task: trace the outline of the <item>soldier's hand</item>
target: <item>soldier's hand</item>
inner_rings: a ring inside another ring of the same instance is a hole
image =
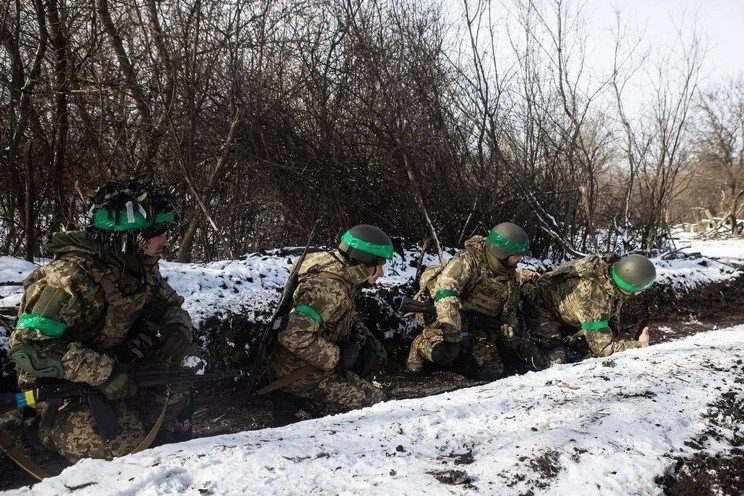
[[[147,351],[151,349],[155,341],[155,336],[147,331],[143,331],[130,340],[128,340],[116,347],[115,354],[119,361],[123,363],[127,363],[139,359],[143,358]]]
[[[637,340],[641,343],[642,347],[647,347],[649,344],[650,333],[650,329],[648,325],[642,329],[642,330]]]
[[[176,324],[162,326],[161,332],[161,338],[162,342],[161,349],[162,353],[169,356],[179,356],[183,354],[192,343],[191,329],[182,325]]]
[[[107,399],[112,400],[116,400],[123,399],[136,394],[137,388],[135,383],[126,370],[118,364],[115,364],[109,377],[104,383],[98,386]]]
[[[351,370],[354,366],[359,358],[360,352],[360,345],[356,342],[347,342],[341,347],[341,351],[338,364],[338,367],[344,370]]]
[[[463,331],[459,328],[447,323],[441,323],[440,327],[442,331],[443,340],[450,343],[459,343],[463,337],[462,334]]]
[[[362,378],[368,377],[387,361],[387,353],[377,339],[369,335],[364,344],[361,348],[359,357],[354,368],[354,372]]]

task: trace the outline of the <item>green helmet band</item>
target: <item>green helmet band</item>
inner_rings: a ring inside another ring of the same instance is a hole
[[[637,285],[624,281],[617,273],[613,264],[611,268],[611,275],[614,282],[619,288],[627,292],[636,293],[643,291],[648,288],[652,285],[654,281],[652,280],[644,286]]]
[[[494,245],[507,251],[512,252],[526,252],[529,247],[529,241],[525,241],[521,243],[511,241],[506,238],[497,232],[491,230],[486,238]]]
[[[347,244],[351,248],[356,249],[375,256],[386,259],[391,259],[393,255],[393,246],[388,244],[384,245],[380,245],[368,242],[355,237],[349,230],[342,236],[341,241]]]
[[[118,215],[111,215],[111,212],[105,209],[98,209],[93,216],[92,225],[95,227],[105,231],[122,232],[141,230],[160,224],[174,221],[175,217],[175,212],[165,212],[156,214],[153,223],[148,222],[144,215],[140,211],[129,212],[125,210],[118,211]]]

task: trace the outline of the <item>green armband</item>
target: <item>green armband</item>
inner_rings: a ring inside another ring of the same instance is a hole
[[[59,337],[64,333],[68,326],[64,322],[58,321],[38,314],[28,313],[20,316],[14,326],[19,329],[36,329],[46,336],[53,337]]]
[[[322,324],[322,316],[314,309],[310,305],[304,304],[300,304],[295,307],[295,309],[293,310],[306,316],[312,320],[317,324]]]
[[[435,302],[437,302],[441,300],[442,299],[453,296],[455,297],[459,297],[459,293],[457,291],[449,289],[441,289],[436,292],[436,293],[434,297]]]
[[[604,320],[603,321],[599,321],[581,322],[581,330],[595,330],[603,332],[609,331],[609,321]],[[603,329],[607,329],[607,331],[603,331]]]

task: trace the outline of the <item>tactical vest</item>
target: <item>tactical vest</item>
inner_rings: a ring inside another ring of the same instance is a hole
[[[82,341],[85,346],[101,351],[110,349],[121,343],[126,339],[130,328],[140,315],[144,307],[152,298],[157,287],[157,273],[153,270],[145,270],[141,277],[139,290],[133,294],[125,297],[120,290],[119,285],[122,278],[118,270],[97,257],[79,252],[70,252],[63,254],[60,258],[73,263],[81,269],[103,289],[106,302],[106,312],[99,325],[100,329],[96,332],[92,342],[75,335],[75,329],[68,329],[68,339],[74,341]]]
[[[338,343],[346,339],[350,331],[352,319],[355,311],[355,297],[356,289],[362,281],[358,281],[362,276],[369,277],[369,273],[363,274],[360,269],[368,270],[363,266],[349,266],[333,253],[327,252],[317,252],[308,254],[299,272],[298,279],[298,286],[302,284],[302,280],[310,276],[319,276],[341,282],[346,290],[349,308],[335,324],[324,322],[321,327],[321,335],[330,342]]]
[[[515,271],[505,268],[496,271],[492,270],[482,255],[484,250],[483,243],[488,242],[484,237],[475,236],[466,242],[464,250],[474,263],[473,270],[461,293],[462,310],[473,311],[492,317],[498,317],[510,299],[518,289],[518,284]],[[425,269],[420,278],[420,290],[415,297],[421,301],[431,300],[437,278],[444,268],[439,265],[432,265]]]

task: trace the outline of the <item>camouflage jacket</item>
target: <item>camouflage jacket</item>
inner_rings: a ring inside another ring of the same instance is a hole
[[[143,317],[161,324],[172,323],[192,329],[189,314],[180,307],[183,301],[160,275],[156,258],[132,255],[119,257],[110,254],[102,259],[96,242],[87,237],[83,231],[54,234],[47,242],[46,249],[55,255],[52,262],[35,270],[24,282],[24,294],[15,328],[11,335],[11,349],[25,343],[31,345],[40,358],[52,358],[62,363],[63,379],[99,386],[108,378],[115,362],[112,350],[128,338],[133,324]],[[18,384],[23,388],[33,387],[35,375],[20,371]]]
[[[286,327],[278,334],[278,343],[295,357],[306,363],[327,371],[332,369],[337,365],[340,354],[339,344],[347,340],[354,321],[357,317],[355,310],[355,296],[358,290],[370,275],[366,265],[350,265],[339,253],[319,252],[307,255],[298,273],[298,283],[293,295],[293,309],[289,316]],[[291,368],[298,368],[304,364],[296,364]],[[279,354],[274,355],[280,361]]]
[[[563,263],[553,270],[542,275],[533,283],[526,284],[523,288],[524,295],[529,304],[548,312],[571,334],[582,330],[593,353],[601,357],[624,349],[640,347],[638,341],[612,341],[612,328],[619,326],[619,314],[623,304],[629,297],[616,286],[610,277],[610,268],[615,259],[613,256],[592,255],[584,258]]]
[[[438,266],[427,268],[421,279],[422,290],[418,296],[434,299],[437,319],[433,326],[445,329],[445,335],[456,332],[458,335],[463,326],[460,314],[461,310],[475,311],[491,317],[500,317],[503,324],[512,328],[512,333],[517,327],[517,307],[519,299],[519,286],[516,269],[505,267],[498,259],[489,259],[485,246],[488,240],[481,236],[475,236],[465,242],[464,249],[459,251],[441,270]]]

